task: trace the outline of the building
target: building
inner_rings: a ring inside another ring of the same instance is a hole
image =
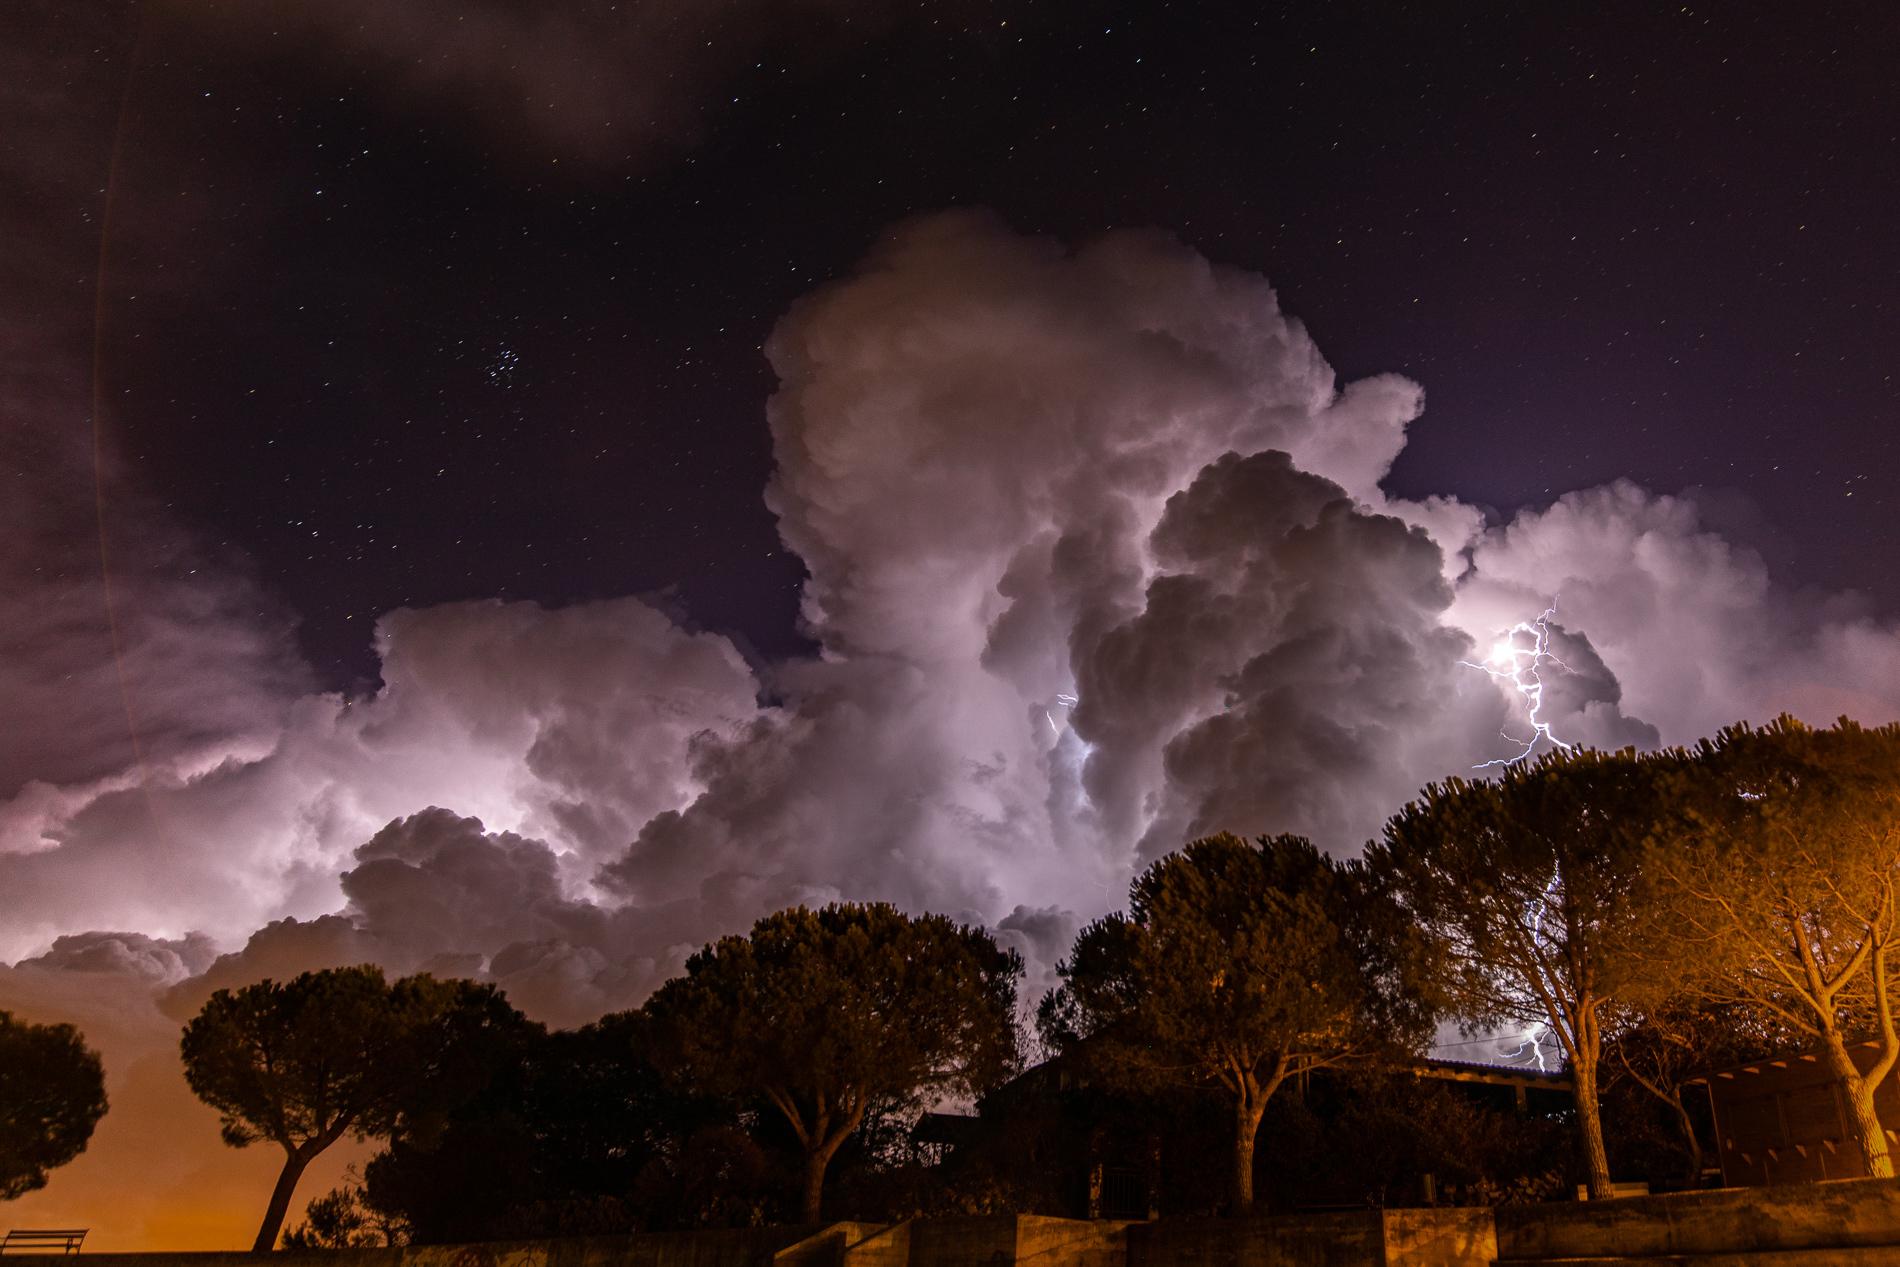
[[[1059,1057],[1034,1067],[984,1099],[979,1116],[926,1113],[912,1132],[913,1146],[928,1165],[944,1165],[983,1154],[1022,1177],[1017,1197],[1024,1209],[1070,1218],[1139,1220],[1193,1211],[1224,1198],[1226,1180],[1219,1166],[1209,1173],[1210,1157],[1224,1165],[1231,1143],[1231,1111],[1217,1094],[1176,1089],[1139,1097],[1094,1084],[1073,1062]],[[1256,1149],[1257,1166],[1271,1166],[1274,1152],[1296,1178],[1282,1176],[1279,1195],[1289,1209],[1340,1209],[1384,1205],[1435,1204],[1441,1197],[1433,1165],[1402,1162],[1380,1183],[1366,1170],[1380,1141],[1372,1140],[1334,1175],[1309,1162],[1316,1155],[1298,1139],[1280,1139],[1269,1124]],[[1441,1085],[1454,1099],[1506,1120],[1527,1120],[1567,1114],[1573,1106],[1572,1084],[1566,1072],[1449,1061],[1420,1060],[1387,1070],[1399,1080]],[[1289,1083],[1276,1099],[1283,1106],[1299,1104],[1316,1111],[1308,1120],[1317,1126],[1355,1095],[1348,1077],[1324,1070]]]
[[[1715,1127],[1717,1153],[1725,1186],[1752,1186],[1818,1180],[1864,1177],[1866,1172],[1850,1127],[1849,1112],[1837,1085],[1817,1053],[1808,1052],[1755,1061],[1703,1075],[1688,1082],[1706,1088]],[[1890,1145],[1900,1144],[1900,1085],[1889,1077],[1876,1092],[1875,1105]],[[1872,1066],[1878,1045],[1870,1041],[1852,1045],[1849,1052],[1862,1071]]]

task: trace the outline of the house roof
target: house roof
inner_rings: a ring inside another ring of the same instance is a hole
[[[1442,1059],[1424,1059],[1412,1063],[1411,1069],[1415,1076],[1453,1081],[1571,1092],[1575,1085],[1566,1070],[1551,1070]]]

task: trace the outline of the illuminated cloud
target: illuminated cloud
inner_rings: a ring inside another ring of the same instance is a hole
[[[593,867],[655,814],[684,805],[698,790],[689,766],[694,737],[740,725],[755,712],[753,673],[726,639],[686,632],[645,602],[626,598],[551,612],[530,603],[472,603],[390,614],[378,627],[385,685],[368,700],[321,695],[279,700],[280,728],[261,746],[250,737],[190,769],[155,769],[143,785],[127,779],[89,797],[25,796],[0,818],[14,833],[0,864],[8,904],[7,949],[17,956],[87,925],[211,933],[228,943],[281,915],[314,916],[337,908],[355,850],[392,821],[435,803],[550,841],[566,883],[583,893]]]
[[[1760,556],[1707,528],[1694,497],[1657,494],[1621,481],[1564,495],[1545,508],[1526,510],[1484,531],[1474,542],[1451,619],[1473,631],[1499,629],[1554,600],[1560,627],[1587,640],[1595,654],[1592,672],[1619,694],[1627,711],[1651,724],[1664,743],[1688,742],[1741,718],[1763,721],[1785,710],[1826,725],[1844,712],[1874,723],[1900,716],[1900,675],[1892,671],[1900,652],[1900,630],[1871,616],[1854,596],[1798,593],[1776,583]],[[1602,732],[1581,717],[1571,725],[1590,743],[1641,742],[1625,731]]]

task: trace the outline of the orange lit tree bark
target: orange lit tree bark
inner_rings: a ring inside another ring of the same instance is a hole
[[[1900,934],[1900,725],[1869,730],[1845,719],[1832,729],[1815,730],[1785,716],[1765,728],[1732,727],[1696,748],[1671,785],[1681,820],[1652,844],[1647,867],[1665,901],[1655,934],[1658,961],[1687,974],[1689,988],[1708,1002],[1745,1004],[1772,1015],[1815,1047],[1844,1094],[1865,1169],[1872,1176],[1891,1177],[1895,1170],[1885,1131],[1875,1112],[1875,1092],[1900,1059],[1893,1000],[1894,946]],[[1871,1038],[1874,1054],[1864,1070],[1853,1060],[1850,1043]]]
[[[1405,990],[1397,952],[1408,940],[1395,920],[1378,918],[1382,905],[1359,868],[1335,863],[1299,837],[1282,836],[1251,842],[1221,834],[1194,842],[1150,866],[1131,886],[1129,914],[1109,916],[1087,927],[1059,971],[1064,983],[1041,1003],[1038,1020],[1046,1043],[1080,1057],[1104,1080],[1129,1086],[1180,1084],[1217,1087],[1230,1103],[1232,1122],[1230,1207],[1237,1216],[1252,1211],[1255,1144],[1267,1105],[1289,1078],[1423,1042],[1432,1019]]]
[[[836,1152],[873,1111],[905,1107],[937,1094],[976,1094],[1001,1081],[1017,1068],[1016,983],[1023,969],[1019,955],[999,948],[988,934],[935,915],[911,917],[886,904],[834,904],[816,912],[800,907],[759,920],[748,937],[726,937],[691,957],[684,976],[666,983],[648,1004],[673,1079],[693,1091],[764,1099],[787,1121],[802,1151],[801,1218],[808,1224],[821,1220],[825,1177]]]
[[[1582,1152],[1592,1196],[1610,1196],[1612,1183],[1600,1116],[1599,1088],[1604,1025],[1613,1003],[1638,984],[1645,894],[1637,879],[1644,841],[1658,817],[1658,777],[1670,759],[1574,750],[1553,752],[1531,764],[1506,767],[1495,781],[1453,779],[1429,787],[1387,824],[1383,840],[1368,849],[1367,863],[1400,897],[1445,962],[1443,1004],[1475,1031],[1510,1024],[1534,1027],[1559,1049],[1572,1078]]]

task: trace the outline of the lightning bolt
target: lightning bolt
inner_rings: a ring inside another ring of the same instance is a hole
[[[1058,693],[1055,697],[1056,704],[1072,711],[1079,701],[1075,695],[1066,693]],[[1059,740],[1064,728],[1058,724],[1049,710],[1045,709],[1044,714],[1053,735]]]
[[[1502,737],[1523,747],[1516,754],[1481,763],[1476,768],[1512,766],[1531,758],[1541,741],[1566,752],[1573,746],[1557,737],[1540,715],[1544,699],[1543,667],[1549,663],[1567,671],[1568,667],[1549,650],[1550,624],[1556,614],[1555,601],[1532,621],[1519,621],[1501,634],[1484,662],[1460,661],[1464,666],[1478,669],[1513,689],[1524,702],[1531,732],[1527,740],[1500,730]],[[1503,1062],[1516,1063],[1529,1056],[1539,1071],[1547,1071],[1545,1044],[1552,1028],[1547,1021],[1532,1021],[1521,1034],[1516,1049],[1498,1053]],[[1539,896],[1527,909],[1532,942],[1541,951],[1547,943],[1542,928],[1561,881],[1561,872],[1555,869]]]
[[[1499,1052],[1500,1059],[1508,1064],[1519,1062],[1527,1051],[1531,1053],[1537,1069],[1541,1072],[1547,1071],[1544,1043],[1551,1027],[1545,1022],[1534,1022],[1523,1032],[1519,1045],[1512,1050]]]
[[[1539,1071],[1547,1071],[1544,1044],[1549,1035],[1551,1027],[1547,1021],[1532,1021],[1519,1037],[1519,1045],[1513,1050],[1500,1053],[1500,1059],[1512,1063],[1522,1060],[1528,1051]],[[1561,869],[1554,869],[1539,897],[1527,908],[1531,937],[1534,945],[1541,953],[1546,944],[1543,927],[1550,905],[1554,900],[1561,878]]]
[[[1477,669],[1506,684],[1523,699],[1532,730],[1528,739],[1516,737],[1501,729],[1501,736],[1513,743],[1522,744],[1522,750],[1511,756],[1480,763],[1478,769],[1516,764],[1529,758],[1543,740],[1559,750],[1568,750],[1573,746],[1553,734],[1550,725],[1539,718],[1545,689],[1541,674],[1546,663],[1568,669],[1549,649],[1550,621],[1557,615],[1555,602],[1533,621],[1519,621],[1501,635],[1484,661],[1460,661],[1460,665]]]

